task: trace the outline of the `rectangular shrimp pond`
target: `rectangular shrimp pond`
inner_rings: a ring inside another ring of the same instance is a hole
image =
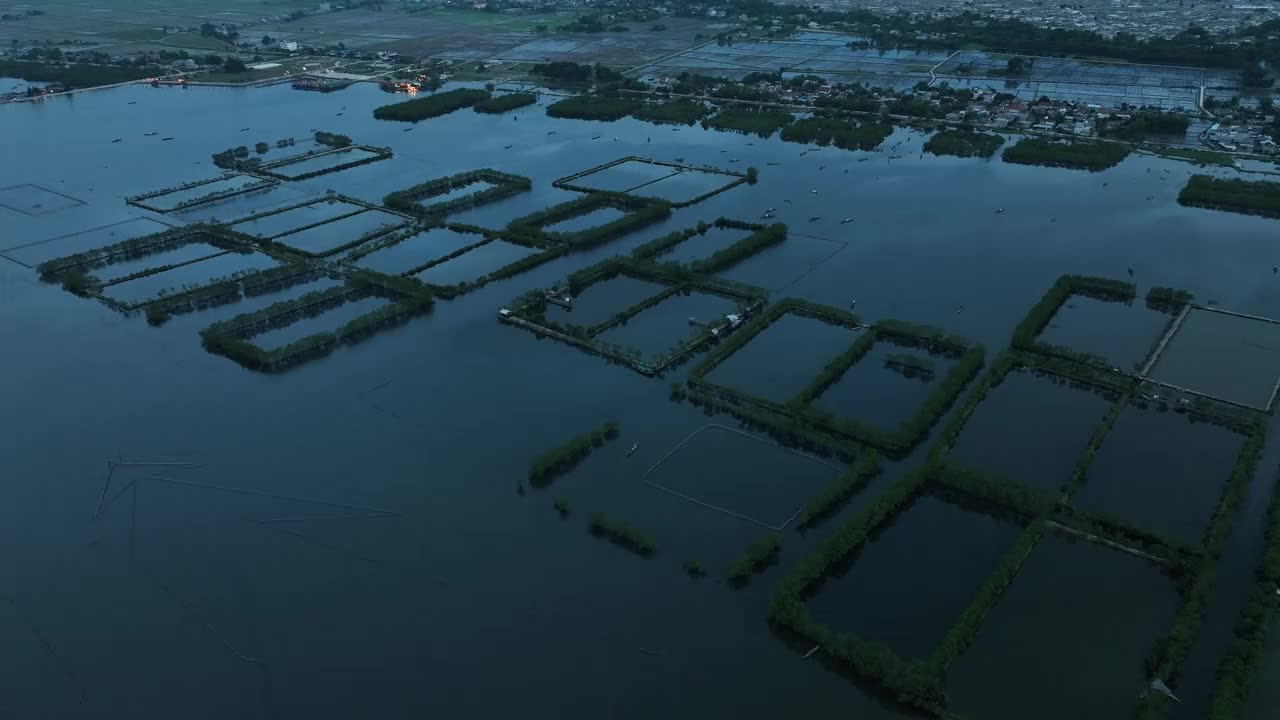
[[[1280,322],[1200,308],[1192,308],[1159,356],[1148,376],[1152,380],[1231,402],[1261,409],[1270,409],[1280,378]]]

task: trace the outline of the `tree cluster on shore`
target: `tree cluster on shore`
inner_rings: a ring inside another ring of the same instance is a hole
[[[1004,138],[1000,135],[961,129],[945,129],[937,132],[927,140],[923,147],[924,151],[938,156],[974,157],[990,158],[1004,142]]]
[[[1208,175],[1198,174],[1191,177],[1178,196],[1178,202],[1183,205],[1276,218],[1280,218],[1280,183],[1269,181],[1252,181],[1235,178],[1219,178]]]
[[[723,108],[714,115],[702,121],[702,126],[708,129],[729,130],[747,134],[753,134],[766,139],[795,120],[793,114],[775,110],[740,108]]]
[[[832,116],[817,116],[796,121],[783,128],[780,136],[784,141],[815,144],[823,146],[830,145],[847,150],[872,150],[879,146],[893,131],[893,126],[886,123],[856,120]]]
[[[1001,156],[1003,160],[1010,163],[1079,169],[1097,172],[1116,166],[1132,152],[1128,145],[1121,143],[1072,140],[1064,141],[1039,138],[1024,138],[1014,145],[1006,148]]]
[[[398,103],[381,106],[372,111],[375,119],[409,122],[415,122],[447,114],[490,98],[490,92],[480,89],[460,88],[432,94]]]

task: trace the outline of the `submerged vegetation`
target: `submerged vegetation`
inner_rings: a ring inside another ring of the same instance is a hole
[[[490,98],[490,92],[478,89],[459,88],[376,108],[373,112],[374,119],[410,122],[415,122],[447,114]]]
[[[945,129],[936,133],[927,140],[923,147],[924,151],[938,156],[974,157],[990,158],[1004,142],[1004,138],[1000,135],[960,129]]]
[[[1014,145],[1006,148],[1002,156],[1004,161],[1019,164],[1082,169],[1097,172],[1116,166],[1131,153],[1128,145],[1116,142],[1062,141],[1034,138],[1024,138]]]
[[[782,535],[775,532],[765,538],[750,545],[742,556],[737,559],[731,566],[728,572],[728,580],[735,585],[744,585],[749,582],[752,575],[762,571],[771,565],[777,562],[782,543]]]
[[[608,421],[587,433],[575,436],[562,445],[538,455],[531,461],[528,474],[529,483],[535,487],[546,487],[558,476],[567,473],[588,456],[593,450],[603,446],[606,441],[613,440],[619,433],[617,422]]]
[[[1231,178],[1218,178],[1207,175],[1198,174],[1191,177],[1178,196],[1178,202],[1183,205],[1277,218],[1280,218],[1280,183],[1268,181],[1253,181]]]
[[[387,207],[404,213],[425,217],[437,216],[477,206],[530,189],[532,185],[530,178],[489,169],[478,169],[428,181],[402,190],[393,192],[384,197],[383,204]],[[431,199],[480,182],[487,183],[488,187],[444,201],[432,203]]]
[[[593,512],[590,517],[589,530],[594,536],[602,538],[642,556],[649,556],[656,552],[656,545],[648,535],[626,523],[609,518],[602,512]]]

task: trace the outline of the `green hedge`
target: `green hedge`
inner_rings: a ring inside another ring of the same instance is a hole
[[[485,90],[461,88],[453,90],[435,93],[427,96],[376,108],[373,112],[375,119],[396,121],[415,122],[447,114],[489,98],[491,94]]]
[[[786,225],[781,223],[775,223],[770,226],[759,229],[731,245],[716,252],[706,258],[696,260],[689,264],[689,268],[695,272],[706,274],[712,274],[725,270],[774,245],[782,243],[787,237],[788,229]]]
[[[1280,183],[1268,181],[1250,181],[1232,178],[1218,178],[1207,175],[1193,175],[1179,194],[1178,201],[1182,205],[1200,207],[1270,217],[1280,217]]]

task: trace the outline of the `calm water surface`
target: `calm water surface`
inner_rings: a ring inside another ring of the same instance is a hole
[[[725,277],[858,312],[937,325],[999,351],[1025,312],[1063,272],[1124,278],[1132,266],[1141,296],[1154,285],[1187,288],[1203,303],[1270,317],[1280,316],[1280,288],[1272,274],[1276,221],[1180,207],[1174,199],[1192,165],[1136,156],[1102,175],[919,154],[924,135],[901,129],[886,142],[900,158],[826,148],[798,157],[799,145],[692,128],[667,133],[630,119],[610,124],[547,119],[538,106],[490,117],[465,110],[421,123],[413,133],[370,116],[388,97],[369,84],[330,95],[298,92],[286,86],[258,89],[124,87],[0,107],[0,187],[31,184],[81,201],[47,204],[41,216],[0,208],[5,248],[87,232],[105,244],[123,221],[225,220],[334,191],[369,202],[432,178],[488,167],[532,177],[533,189],[447,218],[490,228],[581,195],[551,187],[551,181],[630,154],[727,167],[757,166],[761,180],[676,211],[668,221],[435,306],[434,312],[285,374],[256,374],[202,350],[197,333],[209,323],[303,291],[299,288],[175,318],[159,329],[38,281],[29,267],[0,258],[0,348],[0,397],[5,397],[0,540],[24,551],[5,555],[0,688],[18,715],[79,718],[454,717],[604,713],[619,718],[779,717],[888,719],[906,717],[772,635],[765,620],[772,586],[903,471],[895,463],[837,517],[806,535],[787,531],[780,562],[737,592],[722,583],[728,565],[767,530],[648,487],[642,472],[707,420],[700,410],[668,400],[670,378],[653,379],[496,321],[496,310],[518,295],[663,234],[722,216],[753,220],[771,206],[792,231],[788,241],[728,270]],[[1072,717],[1123,717],[1143,682],[1141,660],[1174,607],[1169,582],[1139,561],[1095,546],[1051,540],[1037,550],[950,679],[955,709],[978,718],[1024,717],[1044,710]],[[209,155],[242,142],[244,125],[258,138],[303,137],[313,126],[394,150],[394,158],[181,213],[161,216],[126,205],[123,197],[217,175]],[[1179,689],[1204,698],[1256,561],[1261,522],[1280,455],[1271,442],[1220,573],[1203,642],[1197,641]],[[853,338],[819,323],[785,320],[735,356],[717,379],[784,400]],[[623,435],[545,491],[515,492],[532,456],[612,417]],[[1135,323],[1103,312],[1076,325],[1140,361],[1167,315]],[[652,534],[659,552],[644,560],[586,533],[586,516],[598,509]],[[106,484],[109,459],[198,462],[198,468],[118,468]],[[444,282],[471,279],[494,267],[469,260],[447,271]],[[700,559],[713,573],[695,582],[679,570],[686,559]],[[681,482],[716,473],[724,459],[715,455]],[[911,634],[914,621],[886,618],[885,633]],[[927,528],[903,527],[925,543],[940,544]],[[565,520],[551,506],[560,495],[573,507]],[[744,488],[777,486],[757,475]]]

